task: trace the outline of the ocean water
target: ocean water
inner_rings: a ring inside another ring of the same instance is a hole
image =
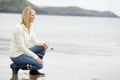
[[[95,55],[114,56],[119,55],[120,51],[120,19],[118,18],[107,18],[89,17],[84,17],[58,16],[37,15],[36,15],[36,18],[34,22],[32,27],[34,27],[35,33],[39,40],[43,40],[47,42],[49,44],[49,48],[48,51],[53,52],[63,52],[69,54],[86,54]],[[20,23],[21,19],[21,15],[19,14],[5,14],[1,13],[0,16],[0,51],[3,52],[4,52],[9,49],[10,39],[12,35],[13,30],[15,29],[16,25]]]

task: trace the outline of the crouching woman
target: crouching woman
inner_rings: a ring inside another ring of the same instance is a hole
[[[22,13],[22,19],[21,23],[17,25],[15,31],[13,33],[12,40],[11,38],[10,53],[10,58],[13,62],[10,66],[12,70],[13,75],[14,74],[18,74],[19,69],[28,70],[30,70],[29,74],[34,75],[45,75],[45,74],[38,71],[38,70],[43,68],[43,62],[42,60],[45,54],[47,47],[48,49],[48,45],[47,43],[43,41],[39,41],[37,40],[34,32],[32,26],[33,21],[34,23],[35,16],[35,12],[31,7],[27,6],[28,7],[25,7]],[[34,46],[30,46],[31,42]]]

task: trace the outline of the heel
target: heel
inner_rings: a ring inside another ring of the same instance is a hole
[[[12,73],[14,74],[18,74],[19,68],[17,64],[13,63],[10,65],[11,70],[12,68]]]

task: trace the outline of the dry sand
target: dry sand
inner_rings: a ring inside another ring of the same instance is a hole
[[[120,75],[119,77],[120,71],[120,57],[115,56],[113,57],[109,56],[105,56],[81,55],[77,55],[61,53],[57,53],[47,52],[47,53],[44,59],[44,68],[41,70],[40,71],[45,73],[46,75],[44,77],[36,76],[31,76],[29,75],[29,71],[25,70],[20,70],[17,76],[13,76],[15,78],[12,80],[120,80]],[[0,80],[10,80],[12,78],[12,73],[10,68],[9,67],[11,60],[9,59],[9,55],[0,54],[1,58],[0,60],[1,60],[0,76]],[[17,78],[19,79],[14,79]]]

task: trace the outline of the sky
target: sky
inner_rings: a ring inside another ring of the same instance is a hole
[[[56,6],[54,7],[58,6],[62,7],[71,6],[75,6],[80,7],[86,9],[94,10],[103,11],[111,11],[120,16],[120,0],[27,0],[29,1],[36,5],[41,6],[41,7],[44,6]]]

